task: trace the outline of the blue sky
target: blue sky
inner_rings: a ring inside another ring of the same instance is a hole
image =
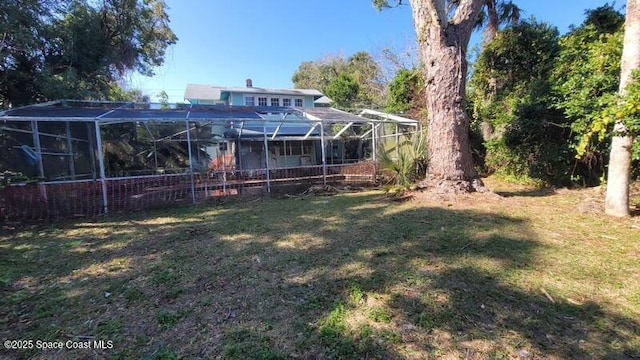
[[[369,0],[167,0],[170,26],[179,39],[177,43],[168,49],[163,67],[155,69],[156,76],[150,78],[133,74],[128,79],[129,87],[141,89],[157,102],[156,94],[163,90],[169,94],[170,102],[182,102],[186,83],[195,83],[225,86],[244,86],[246,78],[252,78],[254,86],[272,88],[292,88],[291,77],[302,61],[312,61],[329,54],[342,54],[347,57],[358,51],[366,51],[376,56],[385,48],[397,53],[415,52],[416,45],[410,6],[405,6],[378,12]],[[607,0],[514,0],[524,11],[523,17],[533,17],[557,26],[561,34],[566,32],[571,24],[580,24],[584,19],[584,10],[604,5]]]

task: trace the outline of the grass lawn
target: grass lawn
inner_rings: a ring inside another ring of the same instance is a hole
[[[15,339],[33,340],[33,349],[9,350],[0,345],[0,358],[212,359],[351,359],[504,358],[508,359],[565,358],[640,358],[640,218],[611,219],[578,206],[602,198],[597,190],[543,192],[488,181],[490,187],[505,197],[489,194],[438,196],[419,194],[407,201],[391,201],[374,191],[302,198],[231,200],[218,204],[208,204],[33,227],[0,236],[0,340]],[[38,341],[63,342],[63,349],[40,350]],[[66,349],[85,344],[91,349]],[[101,340],[106,349],[95,348]]]

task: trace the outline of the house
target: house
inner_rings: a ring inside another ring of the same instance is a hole
[[[248,170],[316,165],[322,163],[322,148],[319,140],[320,128],[312,125],[300,112],[291,110],[319,107],[327,107],[331,100],[319,91],[312,89],[275,89],[254,87],[251,79],[246,79],[246,87],[226,87],[196,84],[187,84],[184,98],[192,105],[220,105],[238,109],[243,108],[256,108],[261,114],[261,120],[232,121],[223,125],[219,124],[212,127],[212,134],[215,140],[212,146],[207,147],[206,152],[212,158],[209,168],[219,171],[221,167]],[[265,137],[268,141],[268,157],[263,152]]]
[[[185,93],[185,100],[194,105],[216,105],[274,107],[306,107],[325,106],[330,100],[319,91],[312,89],[274,89],[254,87],[251,79],[246,79],[246,87],[225,87],[197,84],[188,84]],[[319,104],[315,103],[320,100]]]
[[[417,121],[372,110],[362,110],[358,115],[327,107],[274,107],[184,104],[170,108],[153,107],[146,103],[72,100],[58,100],[0,111],[0,152],[9,171],[23,173],[14,184],[0,188],[0,219],[29,220],[57,219],[61,216],[93,215],[127,209],[135,210],[168,204],[177,199],[191,198],[193,202],[213,196],[220,196],[260,187],[270,193],[272,185],[315,182],[368,183],[375,181],[376,150],[390,150],[389,145],[395,144],[396,151],[421,131]],[[39,184],[26,184],[21,181],[30,178]]]
[[[358,115],[332,108],[330,99],[317,90],[309,89],[274,89],[254,87],[251,79],[246,79],[246,87],[227,87],[193,84],[188,84],[185,93],[185,98],[190,104],[192,113],[198,112],[197,108],[214,107],[218,113],[217,120],[209,124],[211,135],[205,148],[208,164],[198,164],[214,171],[237,171],[250,177],[269,172],[265,170],[301,168],[305,170],[322,166],[350,164],[369,159],[375,160],[377,143],[387,140],[398,143],[401,135],[398,127],[417,129],[418,123],[413,120],[374,111]],[[385,129],[394,132],[382,137]]]

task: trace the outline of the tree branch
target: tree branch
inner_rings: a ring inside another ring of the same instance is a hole
[[[397,7],[403,5],[403,0],[373,0],[374,7],[379,11],[386,8],[392,8]]]
[[[475,25],[477,19],[482,7],[484,0],[461,0],[452,18],[452,23],[460,26],[465,34],[466,32],[470,33]]]
[[[441,27],[446,26],[447,22],[447,14],[445,4],[445,0],[431,0],[432,6],[429,7],[429,11],[431,16],[431,20],[438,24]]]

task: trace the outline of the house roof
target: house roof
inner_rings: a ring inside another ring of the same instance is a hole
[[[315,104],[324,104],[329,105],[333,102],[332,101],[329,97],[325,96],[323,96],[314,101]]]
[[[187,99],[193,99],[216,100],[221,99],[221,88],[208,85],[196,84],[188,84],[186,88],[184,98]]]
[[[315,99],[323,97],[323,95],[320,91],[313,89],[276,89],[253,87],[223,87],[198,84],[188,84],[185,91],[185,99],[212,100],[222,100],[227,98],[229,93],[243,93],[264,94],[299,96],[314,96]]]

